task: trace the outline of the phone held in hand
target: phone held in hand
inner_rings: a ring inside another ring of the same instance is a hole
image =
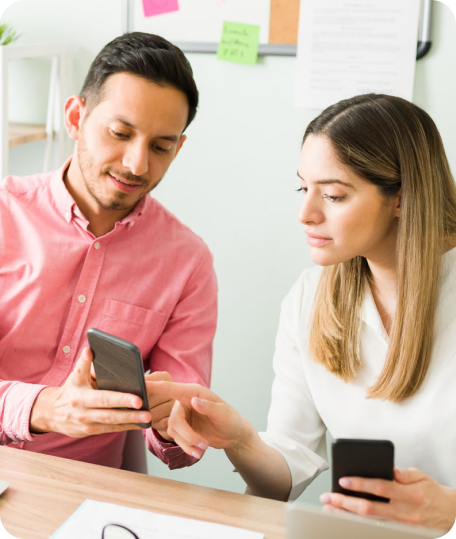
[[[132,343],[96,329],[88,329],[88,341],[93,354],[93,361],[98,389],[122,392],[139,396],[143,400],[141,410],[149,411],[148,400],[141,353],[138,347]],[[150,423],[137,423],[143,428],[151,427]]]
[[[387,440],[340,439],[336,439],[332,445],[332,492],[342,493],[343,494],[375,501],[389,502],[389,499],[371,494],[358,492],[345,489],[339,485],[339,480],[344,477],[357,477],[381,479],[393,481],[394,477],[394,446],[392,442]]]

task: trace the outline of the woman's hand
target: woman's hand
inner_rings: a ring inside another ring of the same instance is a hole
[[[389,503],[376,502],[335,493],[325,493],[319,499],[327,509],[340,509],[366,516],[401,521],[410,524],[423,526],[448,531],[453,527],[456,516],[456,490],[441,485],[416,468],[402,469],[395,468],[394,481],[353,477],[342,478],[339,482],[342,487],[351,490],[373,494],[391,499]]]
[[[149,390],[150,387],[149,382],[160,381],[173,381],[171,375],[165,371],[157,371],[145,376],[146,385],[148,396],[148,402],[151,415],[152,426],[160,435],[164,439],[168,441],[174,441],[167,433],[169,417],[174,404],[174,400],[162,395],[157,395],[150,391]]]
[[[208,447],[221,448],[226,449],[240,444],[254,428],[242,415],[207,388],[197,384],[186,384],[163,381],[147,381],[148,392],[175,400],[168,422],[168,435],[188,454],[199,459]]]

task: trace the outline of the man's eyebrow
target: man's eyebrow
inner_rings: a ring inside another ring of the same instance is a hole
[[[356,192],[356,188],[351,184],[342,181],[338,179],[327,179],[325,180],[318,180],[314,183],[319,184],[327,185],[332,184],[338,184],[354,189]],[[303,181],[305,181],[300,175],[297,171],[297,176]]]
[[[137,129],[135,126],[122,117],[120,116],[114,116],[114,120],[122,124],[131,129]],[[165,135],[161,136],[154,137],[156,138],[166,140],[175,143],[179,141],[180,137],[181,136],[175,135]]]
[[[158,136],[155,138],[166,140],[172,142],[179,142],[177,141],[181,138],[179,136],[175,135],[166,135],[162,136]]]
[[[121,123],[127,127],[134,129],[136,129],[135,126],[120,116],[115,116],[114,115],[113,120],[120,122],[118,123]]]

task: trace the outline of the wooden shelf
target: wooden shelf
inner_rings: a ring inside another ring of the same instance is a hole
[[[9,123],[9,147],[11,147],[38,140],[42,140],[46,139],[46,125],[36,124]]]

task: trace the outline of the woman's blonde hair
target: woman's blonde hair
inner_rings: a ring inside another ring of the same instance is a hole
[[[417,106],[401,98],[384,95],[368,94],[342,101],[328,108],[308,125],[303,142],[311,135],[327,137],[342,164],[348,166],[355,174],[376,185],[384,197],[401,194],[396,254],[397,301],[384,368],[368,393],[368,397],[400,402],[416,392],[425,378],[431,359],[440,267],[446,239],[456,233],[456,188],[437,127],[428,114]],[[361,366],[360,352],[361,314],[365,285],[371,279],[367,260],[359,256],[353,259],[323,268],[314,302],[309,344],[312,357],[346,382],[352,380]]]

